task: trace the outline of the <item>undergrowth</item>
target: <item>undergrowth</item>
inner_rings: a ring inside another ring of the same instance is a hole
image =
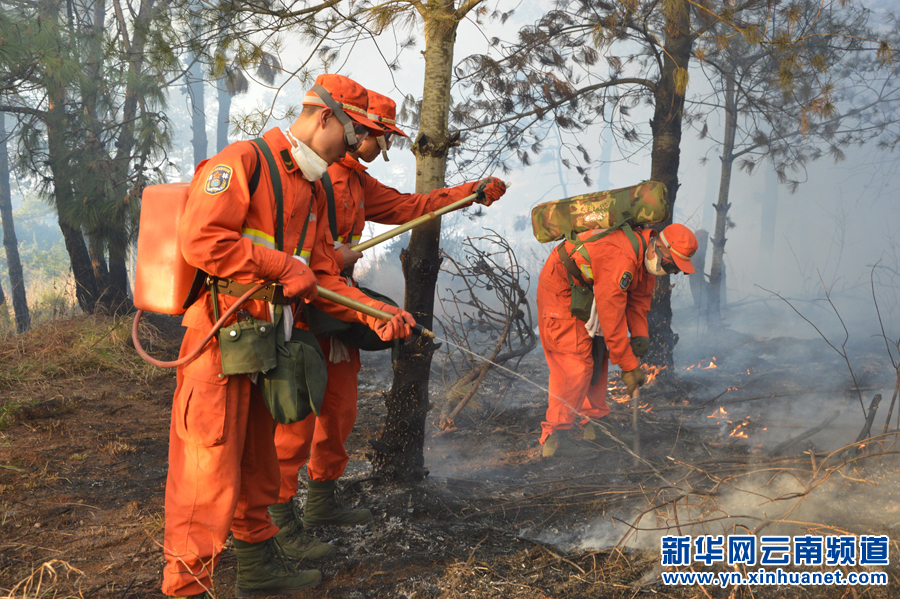
[[[10,332],[0,333],[0,389],[12,389],[56,379],[71,379],[97,373],[123,381],[148,382],[161,374],[160,370],[141,359],[133,348],[131,337],[132,316],[115,317],[78,315],[68,318],[47,321],[23,334]],[[27,406],[7,393],[0,393],[6,397],[0,400],[0,430],[8,427],[18,411]],[[141,337],[144,343],[151,343],[157,347],[166,345],[153,326],[141,321]]]

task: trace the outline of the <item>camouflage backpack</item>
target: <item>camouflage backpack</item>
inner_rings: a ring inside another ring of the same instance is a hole
[[[630,241],[639,259],[643,248],[643,238],[634,233],[632,226],[655,223],[667,219],[669,210],[669,203],[665,184],[653,181],[646,181],[637,185],[614,190],[585,194],[538,205],[532,211],[532,222],[534,235],[539,242],[543,243],[565,239],[574,245],[572,252],[565,252],[565,241],[557,247],[558,254],[567,272],[571,295],[571,313],[582,320],[588,320],[593,299],[592,289],[571,257],[577,251],[582,255],[590,269],[590,260],[584,245],[602,238],[617,230],[623,230]],[[581,241],[577,236],[580,232],[598,230],[595,234]]]
[[[646,181],[636,185],[624,188],[587,194],[540,204],[532,210],[532,222],[534,235],[539,242],[543,243],[565,239],[572,241],[578,233],[595,229],[619,229],[626,223],[632,226],[661,222],[667,218],[669,210],[667,191],[664,184],[652,181]]]

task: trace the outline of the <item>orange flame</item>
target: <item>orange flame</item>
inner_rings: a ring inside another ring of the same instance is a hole
[[[711,360],[707,366],[703,366],[704,361],[702,359],[697,365],[693,365],[686,367],[686,370],[691,370],[695,368],[704,369],[712,369],[717,367],[715,363],[716,359],[714,355]]]
[[[706,417],[708,418],[723,418],[727,417],[727,413],[722,407],[718,407],[716,411],[712,414],[708,416]]]
[[[646,384],[650,383],[657,378],[666,367],[667,366],[652,366],[644,365],[644,370],[646,377]]]
[[[614,382],[610,381],[607,387],[607,400],[611,399],[617,403],[621,404],[625,404],[629,402],[631,398],[625,391],[624,386],[619,379]],[[667,366],[654,366],[643,364],[641,365],[646,377],[645,386],[655,380]]]
[[[729,435],[730,438],[741,439],[745,439],[749,438],[745,431],[741,430],[746,424],[746,422],[742,422],[734,429],[733,429]]]

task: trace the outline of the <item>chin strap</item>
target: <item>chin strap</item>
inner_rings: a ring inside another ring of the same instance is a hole
[[[376,140],[378,145],[381,150],[381,153],[385,161],[389,162],[388,154],[387,152],[388,148],[383,136],[376,137]]]

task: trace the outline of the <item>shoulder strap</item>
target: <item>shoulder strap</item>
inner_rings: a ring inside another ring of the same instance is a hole
[[[585,244],[596,241],[618,230],[622,230],[629,240],[635,252],[637,260],[640,260],[643,246],[643,238],[635,233],[628,221],[602,231],[583,240],[579,239],[575,233],[571,232],[566,235],[566,240],[575,246],[570,255],[579,252],[586,261],[591,262],[585,248]]]
[[[310,201],[309,206],[309,211],[306,218],[298,243],[295,253],[297,255],[302,255],[303,246],[307,233],[309,223],[311,219],[311,215],[313,207],[312,201]]]
[[[250,196],[252,197],[257,190],[261,172],[261,158],[256,145],[252,143],[257,160],[256,165],[248,184]]]
[[[280,174],[273,155],[266,141],[261,137],[253,140],[260,150],[265,158],[269,168],[276,204],[276,247],[283,252],[283,192]]]
[[[332,235],[333,241],[338,241],[338,237],[336,217],[336,209],[333,185],[329,173],[326,171],[321,179],[327,199],[327,204],[329,224]]]
[[[583,277],[579,269],[574,261],[565,249],[565,242],[563,242],[557,247],[557,251],[562,263],[566,270],[571,284],[572,279],[578,280],[579,285],[590,288],[590,286]]]

